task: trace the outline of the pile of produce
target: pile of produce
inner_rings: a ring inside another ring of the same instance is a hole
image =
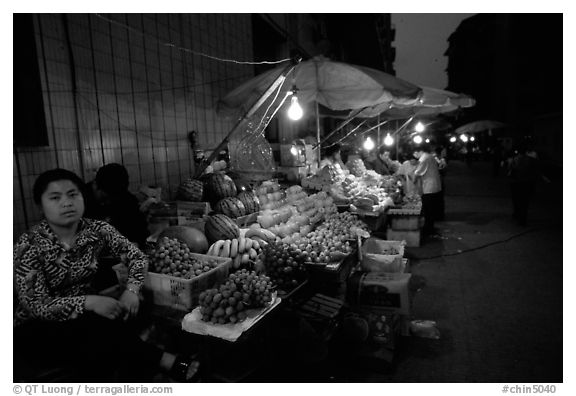
[[[364,161],[360,158],[353,158],[355,159],[350,159],[346,164],[346,166],[352,175],[359,177],[362,177],[367,171],[367,169],[364,163]]]
[[[156,248],[151,252],[150,257],[151,272],[159,273],[187,279],[191,279],[213,269],[219,265],[217,260],[202,260],[195,257],[188,246],[184,243],[175,238],[162,237],[158,242]]]
[[[241,270],[229,275],[228,280],[217,288],[209,289],[200,293],[199,298],[200,313],[202,314],[202,320],[214,324],[221,324],[241,322],[247,318],[246,310],[252,308],[259,308],[264,307],[272,301],[273,286],[269,277],[264,275],[258,275],[253,271]]]
[[[252,262],[255,262],[262,250],[268,243],[269,240],[273,241],[276,237],[267,230],[261,230],[251,229],[246,232],[246,237],[241,237],[223,240],[219,240],[213,243],[208,250],[207,255],[222,257],[231,258],[233,262],[233,268],[237,269]]]
[[[281,242],[276,242],[265,246],[263,250],[262,261],[266,274],[283,290],[288,290],[298,285],[306,276],[304,264],[308,256],[306,252],[292,244],[288,245]]]

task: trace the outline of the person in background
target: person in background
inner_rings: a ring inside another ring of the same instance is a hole
[[[445,178],[447,163],[445,156],[443,154],[444,150],[441,146],[437,146],[434,151],[434,157],[438,165],[438,169],[440,174],[441,184],[441,190],[439,199],[438,216],[438,220],[444,220],[445,216]]]
[[[396,173],[400,165],[397,161],[393,161],[390,157],[390,149],[383,145],[379,147],[376,158],[373,160],[366,163],[367,169],[371,169],[378,173],[382,175],[392,175]]]
[[[513,206],[513,216],[518,225],[527,226],[527,221],[529,205],[535,188],[536,182],[540,179],[550,184],[550,180],[542,173],[538,159],[527,154],[534,150],[521,144],[517,149],[515,155],[509,160],[509,169],[508,174],[510,178],[511,195]]]
[[[434,231],[434,223],[438,218],[441,189],[441,181],[437,163],[431,153],[428,145],[424,143],[414,149],[414,155],[418,160],[418,166],[414,173],[417,180],[420,180],[422,185],[422,209],[425,221],[423,230],[424,234],[432,234]]]
[[[328,146],[325,150],[325,156],[322,160],[320,164],[320,169],[321,169],[328,165],[333,165],[340,168],[343,171],[347,170],[342,160],[341,155],[341,144],[333,144],[335,145]]]
[[[409,196],[416,194],[421,195],[421,188],[420,183],[416,182],[414,173],[417,168],[418,164],[418,160],[414,157],[412,151],[407,150],[404,157],[405,159],[398,169],[397,174],[403,176],[404,180],[403,184],[405,189],[405,195]]]
[[[14,359],[17,367],[36,366],[40,368],[53,366],[82,369],[84,376],[92,380],[108,382],[119,379],[130,382],[149,380],[157,368],[165,369],[177,380],[189,380],[197,373],[199,365],[194,359],[165,352],[144,342],[134,333],[130,331],[127,322],[138,314],[140,306],[140,293],[148,263],[147,256],[106,222],[84,218],[84,184],[76,174],[64,169],[54,169],[40,174],[33,187],[34,202],[39,205],[45,219],[20,236],[13,250],[14,280],[16,302],[14,310]],[[97,254],[106,247],[127,261],[128,279],[126,288],[118,298],[99,295],[93,286],[93,278],[98,269]]]
[[[129,182],[129,176],[125,167],[120,164],[115,163],[111,163],[101,167],[97,172],[96,176],[93,182],[89,183],[85,216],[89,218],[107,221],[129,240],[137,244],[138,246],[143,247],[149,234],[148,227],[145,215],[140,210],[137,198],[128,190]]]

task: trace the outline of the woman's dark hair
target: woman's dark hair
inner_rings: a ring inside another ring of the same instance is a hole
[[[110,195],[117,195],[128,190],[129,182],[129,176],[125,167],[117,163],[110,163],[99,168],[96,175],[95,180],[97,187],[104,192]]]
[[[330,157],[334,155],[336,153],[341,150],[341,145],[337,143],[326,148],[325,151],[325,155],[326,157]]]
[[[34,202],[38,205],[40,205],[42,195],[46,190],[49,184],[56,181],[64,180],[68,180],[74,183],[84,197],[85,195],[85,184],[76,174],[68,170],[60,168],[56,168],[45,172],[38,176],[33,186],[33,196]]]

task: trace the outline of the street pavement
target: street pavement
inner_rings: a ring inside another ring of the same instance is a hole
[[[407,255],[412,258],[412,275],[422,289],[416,293],[413,303],[413,319],[435,320],[441,335],[438,340],[413,337],[402,337],[391,369],[385,371],[373,366],[373,370],[349,371],[342,380],[369,382],[526,382],[540,383],[563,382],[563,298],[562,183],[557,176],[552,184],[540,183],[531,206],[527,227],[518,226],[513,222],[508,180],[504,175],[493,177],[490,164],[476,161],[469,167],[460,161],[450,162],[446,182],[446,221],[437,224],[439,235],[429,238],[418,248],[408,248]]]

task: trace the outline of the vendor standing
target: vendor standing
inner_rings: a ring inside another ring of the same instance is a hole
[[[418,160],[418,166],[414,172],[416,179],[421,181],[422,189],[422,209],[425,221],[423,232],[426,234],[432,234],[434,231],[434,222],[439,219],[440,204],[441,196],[441,180],[437,162],[430,152],[430,148],[427,144],[423,144],[414,149],[414,155]]]
[[[409,150],[406,153],[404,162],[400,166],[396,174],[403,177],[404,192],[406,196],[421,195],[421,189],[420,180],[416,181],[415,171],[418,167],[418,160],[413,156],[413,152]]]
[[[174,379],[183,381],[192,378],[198,370],[198,363],[189,357],[178,357],[145,343],[124,323],[136,316],[140,307],[140,292],[148,265],[147,256],[106,222],[84,218],[84,184],[76,174],[64,169],[54,169],[40,174],[33,187],[33,196],[46,218],[20,237],[13,250],[15,300],[14,317],[14,360],[16,369],[31,366],[41,368],[59,367],[80,370],[82,380],[112,382],[116,380],[138,382],[151,379],[158,367],[170,372]],[[97,259],[100,251],[106,248],[125,259],[129,274],[126,288],[118,298],[100,295],[93,283],[99,264]]]

